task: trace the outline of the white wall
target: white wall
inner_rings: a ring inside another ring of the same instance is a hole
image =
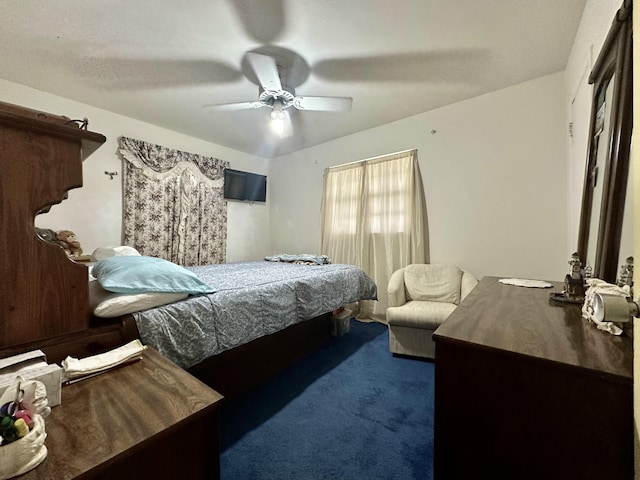
[[[324,168],[331,166],[416,147],[426,194],[431,262],[458,264],[478,276],[493,275],[561,280],[567,271],[567,261],[571,253],[566,247],[566,121],[563,73],[558,73],[362,132],[272,160],[270,169],[271,187],[271,244],[274,252],[314,253],[319,251],[319,218]]]
[[[117,138],[123,135],[168,147],[223,159],[231,163],[232,168],[263,174],[269,172],[267,160],[181,134],[103,110],[6,81],[0,79],[0,100],[72,118],[89,118],[89,130],[104,134],[108,140],[83,163],[84,188],[69,191],[69,199],[52,208],[48,214],[39,215],[35,222],[37,226],[56,230],[69,229],[75,232],[85,252],[90,253],[99,246],[121,245],[122,193],[122,164],[117,155]],[[254,203],[228,202],[228,227],[227,258],[228,262],[262,258],[269,253],[269,198],[265,204]],[[117,171],[118,175],[111,181],[104,171]]]

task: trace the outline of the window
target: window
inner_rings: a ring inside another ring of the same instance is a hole
[[[330,168],[326,170],[323,199],[321,252],[331,258],[334,263],[348,263],[358,266],[371,276],[378,286],[378,302],[368,302],[370,311],[364,316],[379,317],[386,311],[386,286],[393,271],[410,263],[425,263],[427,256],[426,212],[424,206],[424,196],[416,149],[373,159]]]

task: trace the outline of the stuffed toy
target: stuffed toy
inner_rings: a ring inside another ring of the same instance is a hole
[[[75,233],[69,230],[61,230],[56,233],[56,237],[59,244],[63,247],[67,255],[74,256],[78,256],[82,254],[82,249],[80,243],[76,238]]]

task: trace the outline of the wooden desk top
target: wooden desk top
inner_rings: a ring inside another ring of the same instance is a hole
[[[549,300],[550,291],[562,291],[563,285],[557,282],[554,289],[527,288],[501,284],[496,277],[484,277],[478,285],[450,316],[434,333],[435,344],[441,339],[464,342],[557,363],[564,366],[577,367],[613,375],[624,381],[633,382],[632,363],[633,358],[632,339],[626,332],[621,336],[615,336],[601,330],[581,317],[581,305],[561,304]]]
[[[160,437],[168,435],[185,422],[202,418],[218,406],[222,396],[153,350],[147,347],[141,361],[121,367],[109,372],[66,386],[62,387],[62,405],[53,408],[50,416],[45,419],[47,437],[45,443],[48,449],[48,456],[40,466],[24,475],[21,479],[54,479],[59,480],[93,475],[102,471],[120,458],[135,453]]]

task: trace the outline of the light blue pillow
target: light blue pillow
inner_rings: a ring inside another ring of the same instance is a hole
[[[114,256],[102,260],[96,263],[92,270],[92,274],[104,289],[116,293],[136,294],[153,292],[201,294],[214,292],[215,290],[201,280],[192,272],[183,267],[163,259],[145,256]]]

